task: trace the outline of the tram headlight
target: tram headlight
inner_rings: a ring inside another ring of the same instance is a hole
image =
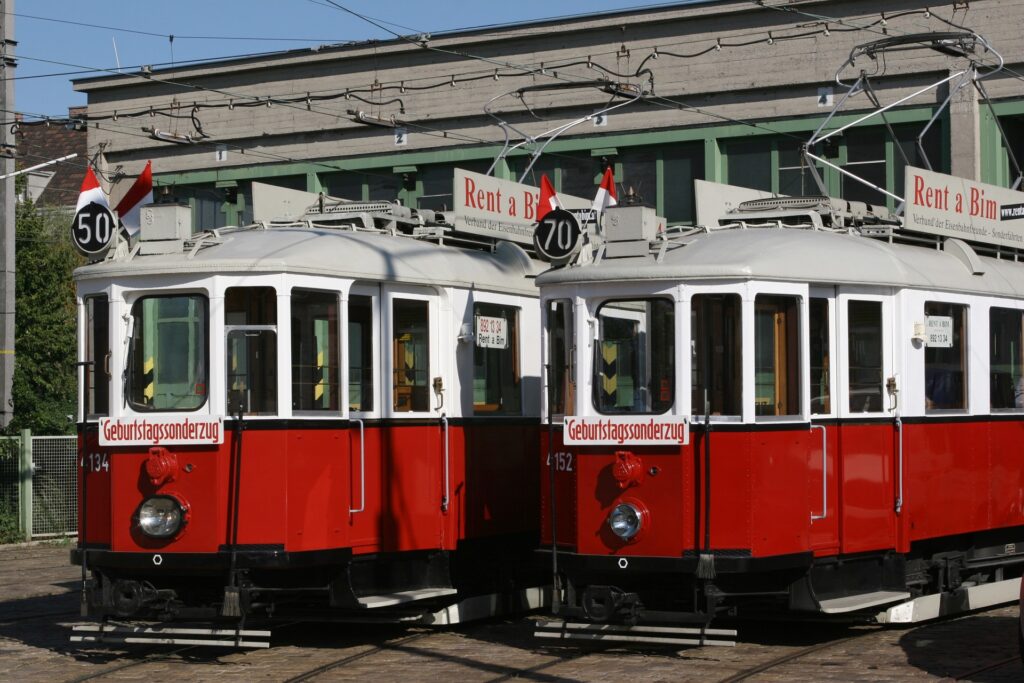
[[[608,519],[608,524],[612,532],[618,537],[623,540],[629,540],[633,538],[638,534],[642,527],[644,514],[639,508],[632,504],[628,503],[623,503],[616,506],[612,511]]]
[[[142,533],[153,538],[164,539],[175,536],[182,528],[187,519],[187,507],[175,497],[163,495],[148,498],[139,507],[136,516],[138,527]]]

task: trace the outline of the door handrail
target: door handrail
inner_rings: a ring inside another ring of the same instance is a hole
[[[360,504],[358,508],[350,508],[349,512],[353,514],[365,511],[365,430],[363,419],[351,418],[352,422],[358,423],[359,429],[360,447],[359,451],[360,457]]]
[[[446,513],[449,508],[450,494],[449,471],[450,467],[449,432],[449,424],[446,416],[443,413],[440,418],[444,436],[443,441],[444,456],[443,461],[443,494],[441,504],[441,510]]]
[[[815,425],[810,425],[810,430],[820,429],[822,438],[822,515],[811,514],[810,519],[813,521],[822,520],[827,518],[827,433],[826,428],[822,425]]]

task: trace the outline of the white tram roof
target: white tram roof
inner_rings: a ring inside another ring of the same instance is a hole
[[[374,281],[469,288],[534,296],[538,293],[531,278],[542,269],[520,247],[500,241],[493,252],[452,247],[405,236],[324,228],[294,227],[272,227],[265,229],[252,228],[222,231],[217,238],[205,238],[200,249],[194,249],[188,244],[177,253],[116,258],[80,267],[74,273],[78,281],[124,277],[191,274],[250,273],[254,274],[283,273],[330,276]]]
[[[672,242],[659,263],[655,253],[643,256],[607,259],[598,263],[548,270],[537,278],[537,285],[576,284],[616,281],[758,280],[913,288],[1017,297],[1024,296],[1024,263],[970,254],[985,272],[976,276],[965,261],[950,251],[939,251],[935,247],[905,245],[862,236],[828,231],[788,228],[719,229],[689,237],[683,242]]]

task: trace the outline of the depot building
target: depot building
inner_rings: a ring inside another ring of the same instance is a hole
[[[88,150],[117,182],[110,192],[115,203],[150,159],[157,184],[191,205],[198,230],[248,222],[253,219],[253,181],[355,200],[398,200],[413,208],[444,210],[452,207],[454,169],[461,168],[537,186],[545,173],[560,193],[592,198],[605,168],[612,167],[621,193],[632,190],[674,225],[695,223],[694,180],[702,179],[792,195],[822,193],[801,152],[815,130],[844,128],[873,107],[863,95],[835,117],[827,117],[846,91],[836,74],[858,44],[928,32],[976,33],[992,47],[980,68],[984,88],[953,88],[963,61],[941,49],[859,59],[843,73],[871,72],[879,99],[900,103],[885,114],[828,138],[814,152],[876,185],[876,190],[827,165],[819,169],[827,194],[895,208],[904,193],[904,165],[930,166],[933,170],[1006,187],[1017,180],[1016,159],[1024,159],[1024,46],[1019,39],[1024,4],[1013,0],[978,0],[968,3],[785,1],[719,0],[674,5],[295,50],[77,80],[74,87],[87,95]],[[942,113],[917,144],[923,128],[938,110]],[[532,153],[555,131],[538,158]],[[946,86],[921,92],[943,78]]]

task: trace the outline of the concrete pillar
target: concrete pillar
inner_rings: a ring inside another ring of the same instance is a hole
[[[980,180],[980,161],[981,157],[980,140],[980,115],[978,93],[971,83],[957,92],[951,100],[949,109],[950,129],[950,161],[951,175],[977,181]],[[938,168],[940,160],[931,159],[933,166]]]

